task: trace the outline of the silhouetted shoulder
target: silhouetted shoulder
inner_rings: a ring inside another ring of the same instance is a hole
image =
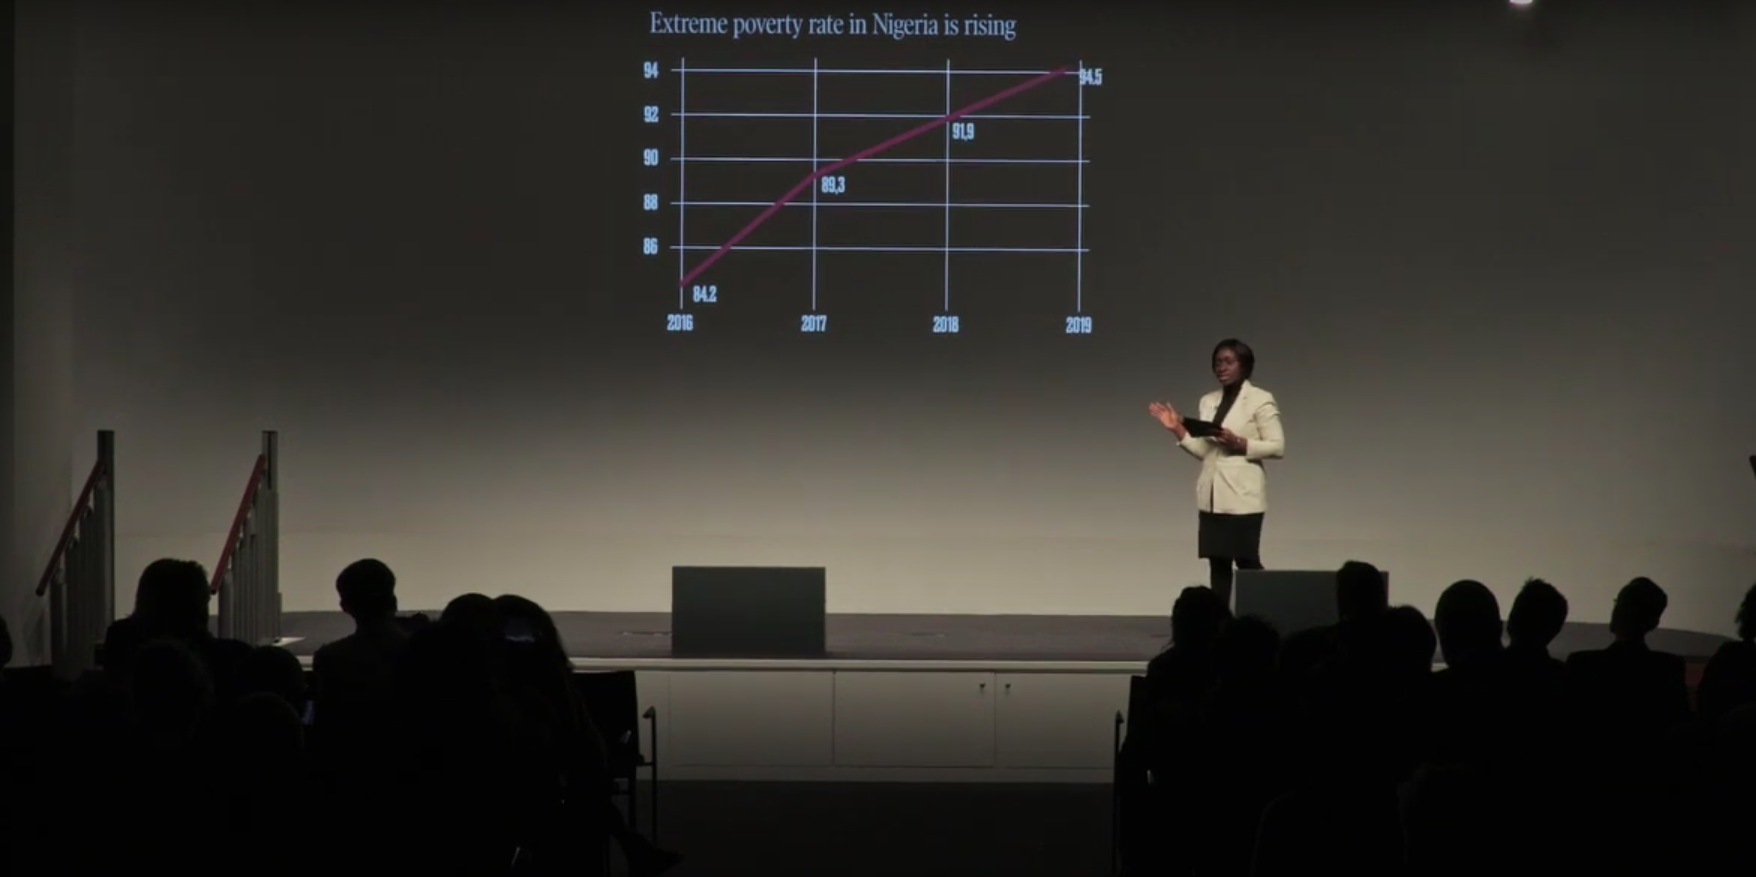
[[[1655,651],[1651,653],[1653,662],[1657,666],[1662,667],[1667,674],[1674,672],[1681,677],[1686,671],[1686,661],[1682,656],[1670,653]]]
[[[1709,664],[1724,664],[1738,666],[1756,664],[1756,643],[1740,641],[1731,641],[1722,644],[1716,651]]]
[[[253,651],[253,646],[241,640],[225,638],[214,638],[212,647],[216,653],[229,658],[237,658],[241,659],[250,655]]]
[[[1745,643],[1738,641],[1729,641],[1721,644],[1712,658],[1717,659],[1721,658],[1736,659],[1741,651],[1750,648],[1752,644]]]

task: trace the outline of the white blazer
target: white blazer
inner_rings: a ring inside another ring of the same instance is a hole
[[[1246,380],[1221,426],[1247,440],[1247,452],[1240,454],[1227,450],[1214,440],[1187,436],[1178,446],[1203,463],[1196,487],[1198,510],[1223,514],[1243,514],[1264,513],[1267,509],[1265,460],[1285,457],[1285,439],[1275,398],[1270,392],[1255,386]],[[1198,407],[1200,420],[1212,420],[1220,404],[1222,392],[1217,390],[1202,396]]]

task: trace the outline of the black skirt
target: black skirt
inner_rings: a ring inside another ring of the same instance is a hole
[[[1199,534],[1198,538],[1199,558],[1259,558],[1261,535],[1264,518],[1263,513],[1241,514],[1225,514],[1202,511],[1199,515]]]

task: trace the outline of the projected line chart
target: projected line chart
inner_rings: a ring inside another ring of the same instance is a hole
[[[817,61],[796,66],[693,66],[681,58],[672,66],[645,61],[642,75],[649,83],[642,121],[654,134],[643,151],[644,257],[675,254],[675,310],[665,316],[667,332],[696,332],[696,316],[727,300],[725,275],[752,270],[743,254],[793,254],[803,272],[797,332],[829,332],[824,263],[843,254],[884,255],[886,272],[909,264],[910,289],[925,285],[924,265],[936,265],[937,308],[922,324],[935,334],[960,335],[966,326],[955,308],[959,280],[991,270],[974,268],[954,279],[953,262],[968,257],[1058,261],[1059,269],[1013,266],[1044,278],[1065,269],[1067,310],[1056,318],[1057,331],[1075,335],[1092,334],[1084,287],[1086,187],[1086,90],[1103,84],[1103,70],[1078,64],[1039,69],[960,69],[949,61],[942,67],[833,67]],[[661,207],[674,211],[674,228],[657,228]],[[674,91],[653,81],[675,78]]]

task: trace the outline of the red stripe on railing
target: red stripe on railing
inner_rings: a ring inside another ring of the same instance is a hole
[[[43,596],[51,586],[55,573],[59,566],[74,537],[80,518],[90,505],[93,494],[105,473],[103,460],[95,463],[52,552],[35,592],[38,597]]]
[[[210,594],[217,594],[220,589],[225,573],[235,554],[243,528],[247,520],[268,462],[266,455],[258,455],[237,512],[233,520],[221,555],[213,570],[210,585]]]

